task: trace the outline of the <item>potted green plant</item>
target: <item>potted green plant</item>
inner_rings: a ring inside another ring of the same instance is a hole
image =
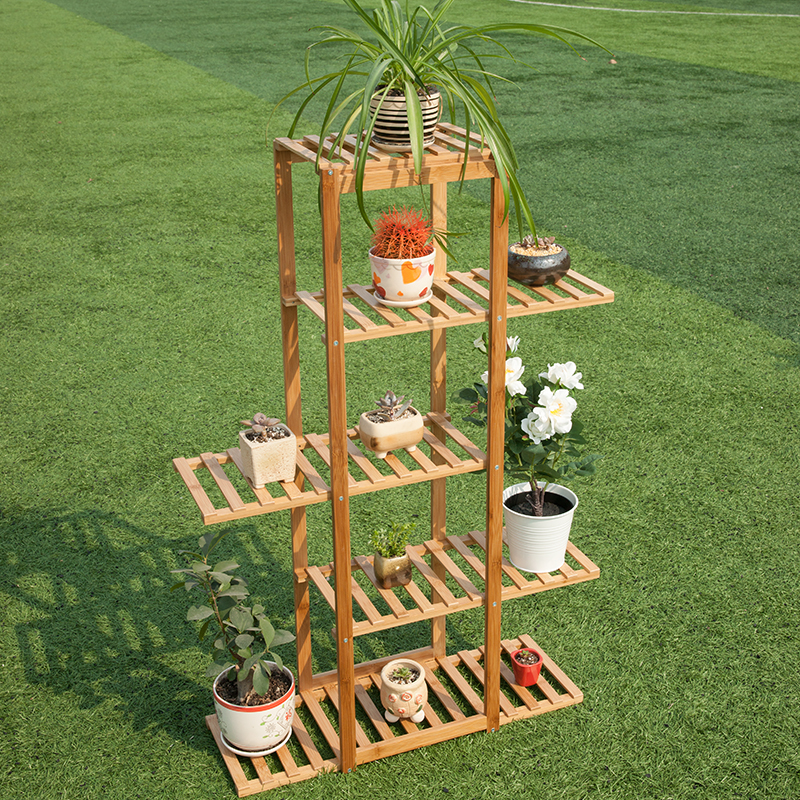
[[[523,240],[510,245],[508,255],[508,277],[526,286],[540,286],[553,284],[567,273],[570,267],[570,256],[565,247],[556,243],[554,237],[543,237],[525,236]]]
[[[256,413],[252,420],[242,420],[241,424],[249,426],[248,430],[239,431],[239,441],[241,457],[244,474],[251,482],[255,488],[263,488],[267,482],[294,480],[296,472],[297,446],[296,438],[290,429],[275,418],[268,418],[262,413]]]
[[[215,534],[209,533],[199,538],[199,551],[180,551],[189,563],[187,567],[171,571],[184,576],[171,590],[183,588],[187,591],[198,591],[205,596],[200,605],[190,606],[186,620],[201,623],[198,634],[201,641],[210,640],[214,660],[205,674],[215,679],[212,687],[215,709],[224,743],[235,753],[252,757],[273,752],[285,744],[291,736],[294,714],[295,684],[293,675],[273,648],[295,640],[294,634],[273,628],[262,604],[244,605],[249,595],[246,581],[234,573],[241,566],[233,561],[209,561],[210,556],[227,532]]]
[[[399,719],[407,719],[415,723],[421,723],[425,718],[424,706],[427,701],[428,693],[424,667],[416,661],[406,658],[401,658],[389,662],[382,669],[380,675],[381,681],[380,698],[385,710],[384,715],[388,722],[395,722]]]
[[[582,376],[573,362],[552,364],[534,380],[525,383],[521,379],[525,369],[520,358],[512,355],[518,347],[519,338],[509,339],[506,364],[505,472],[527,480],[504,489],[503,499],[509,559],[519,570],[540,573],[551,572],[563,566],[573,516],[579,502],[575,493],[559,483],[576,477],[594,475],[599,454],[583,455],[582,449],[586,442],[582,434],[583,425],[574,415],[578,404],[569,392],[583,389]],[[481,376],[481,381],[454,394],[453,401],[472,405],[472,413],[464,419],[483,427],[487,424],[488,371]],[[485,340],[476,340],[476,347],[485,351]]]
[[[373,562],[375,575],[382,588],[389,589],[410,583],[412,576],[411,562],[406,550],[410,534],[416,529],[416,523],[398,523],[393,521],[390,528],[380,528],[373,531],[370,540],[371,546],[375,552]]]
[[[334,148],[342,147],[348,135],[356,133],[355,162],[357,204],[366,223],[372,225],[363,201],[363,177],[368,158],[367,148],[378,124],[378,113],[402,97],[407,108],[408,140],[416,171],[420,171],[426,136],[426,119],[438,118],[438,112],[426,108],[439,92],[442,96],[451,122],[458,125],[463,113],[463,126],[469,130],[476,129],[491,149],[504,192],[506,214],[513,197],[521,233],[524,221],[535,232],[532,214],[517,177],[517,157],[494,100],[493,79],[505,80],[488,67],[491,60],[506,59],[521,64],[509,47],[495,38],[499,32],[550,36],[572,47],[566,35],[598,44],[582,34],[559,27],[526,23],[493,23],[477,26],[447,24],[444,20],[455,0],[442,0],[431,10],[390,0],[380,0],[376,9],[367,11],[355,0],[344,0],[366,28],[366,35],[336,25],[321,25],[322,37],[306,49],[306,80],[283,97],[277,105],[300,92],[304,94],[288,133],[292,137],[310,102],[318,97],[327,101],[319,132],[320,142],[332,136]],[[319,45],[345,46],[340,68],[316,77],[310,75],[310,52]],[[392,149],[403,149],[403,145],[394,144]],[[486,47],[496,48],[486,56]],[[469,144],[464,142],[465,155]]]
[[[383,213],[376,223],[369,252],[375,296],[385,305],[399,307],[413,307],[428,301],[432,293],[435,253],[435,249],[430,240],[433,234],[432,223],[420,212],[404,206],[401,211],[394,207],[389,211]]]
[[[379,458],[384,459],[389,451],[401,448],[412,452],[424,436],[424,420],[422,414],[412,406],[410,398],[404,402],[405,396],[398,397],[393,391],[388,392],[376,401],[377,408],[361,414],[357,427],[359,437],[363,444]]]
[[[534,649],[529,647],[524,647],[514,651],[511,655],[511,659],[516,683],[521,686],[525,687],[534,685],[537,683],[542,667],[542,655]]]

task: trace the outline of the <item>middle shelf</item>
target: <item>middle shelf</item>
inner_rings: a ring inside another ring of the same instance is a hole
[[[298,439],[297,475],[296,480],[270,484],[271,492],[282,491],[282,496],[272,494],[267,488],[256,489],[244,475],[239,448],[234,447],[221,454],[205,453],[195,458],[174,458],[173,466],[185,483],[200,511],[205,524],[223,522],[331,500],[330,484],[323,474],[330,465],[329,438],[327,434],[308,434]],[[348,430],[348,452],[350,469],[364,477],[358,478],[348,472],[349,495],[354,496],[393,487],[428,481],[464,473],[485,469],[486,454],[451,423],[447,415],[431,412],[425,416],[425,430],[423,442],[412,452],[389,453],[383,461],[383,469],[361,449],[354,429]],[[199,478],[205,470],[213,478],[204,485]],[[241,496],[247,493],[254,495],[255,501],[246,502]],[[431,426],[443,432],[443,436],[434,435]]]
[[[375,577],[372,556],[357,556],[351,560],[351,584],[354,603],[353,635],[358,636],[482,606],[484,602],[484,592],[473,581],[483,584],[486,578],[485,553],[486,545],[484,532],[474,531],[462,536],[449,536],[440,542],[431,540],[406,549],[412,561],[414,578],[409,584],[390,590],[382,588]],[[599,578],[600,569],[570,541],[567,547],[568,560],[554,573],[521,574],[506,558],[501,559],[504,582],[501,595],[503,601],[563,586]],[[335,568],[332,563],[323,567],[311,566],[298,571],[297,578],[302,581],[307,580],[316,586],[332,609],[336,607],[335,592],[329,581]],[[435,561],[442,566],[448,576],[443,581],[432,568]],[[370,583],[367,587],[373,599],[355,577],[360,571]],[[475,575],[471,579],[451,557],[451,553]],[[381,606],[385,606],[389,613],[382,613],[376,605],[378,599]],[[431,589],[436,600],[430,600]]]

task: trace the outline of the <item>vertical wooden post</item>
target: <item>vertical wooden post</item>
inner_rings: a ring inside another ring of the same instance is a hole
[[[447,401],[446,378],[446,329],[431,330],[430,381],[430,410],[445,413]],[[431,481],[431,539],[442,542],[446,536],[446,478]],[[446,231],[447,219],[447,183],[433,183],[431,187],[431,220],[435,230]],[[435,657],[444,657],[446,653],[446,617],[442,616],[431,620],[431,644]],[[437,246],[434,280],[446,278],[447,269],[447,254]],[[443,582],[448,574],[434,555],[432,562],[434,572]],[[432,433],[443,442],[445,434],[439,426],[433,425]],[[436,463],[444,463],[444,459],[437,453],[432,453],[432,460]],[[446,295],[434,287],[434,292],[438,298],[446,302]],[[438,593],[432,590],[431,597],[434,603],[440,600]],[[431,307],[431,314],[435,316],[438,312]]]
[[[489,368],[487,484],[485,615],[486,634],[485,651],[485,690],[484,699],[488,730],[498,730],[499,724],[502,563],[502,507],[505,410],[505,364],[506,342],[508,217],[504,215],[504,196],[499,178],[493,178],[491,200],[489,333]]]
[[[283,301],[293,296],[296,291],[296,281],[291,152],[283,148],[276,140],[273,144],[275,171],[276,203],[281,303],[281,317],[283,345],[285,399],[288,426],[299,439],[302,435],[302,417],[299,360],[298,307],[286,305]],[[293,572],[298,669],[297,681],[299,690],[310,688],[313,674],[311,656],[310,605],[308,581],[300,578],[308,566],[306,507],[302,506],[291,510]],[[304,479],[301,474],[297,485],[302,491]]]
[[[332,503],[337,647],[339,702],[339,730],[341,753],[340,767],[342,772],[348,772],[356,767],[356,738],[355,691],[351,571],[346,402],[344,340],[343,288],[341,256],[340,201],[340,175],[338,168],[321,171],[322,226],[329,419],[329,442]]]

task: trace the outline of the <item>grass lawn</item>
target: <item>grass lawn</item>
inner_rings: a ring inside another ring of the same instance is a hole
[[[790,798],[800,795],[798,585],[791,576],[800,530],[798,227],[798,18],[660,15],[461,0],[454,20],[530,19],[579,29],[614,49],[616,65],[590,47],[583,62],[568,50],[539,41],[526,54],[539,70],[512,69],[518,86],[500,90],[537,220],[568,245],[577,269],[616,290],[612,305],[510,321],[529,370],[572,359],[585,376],[580,408],[594,450],[605,454],[595,479],[576,485],[581,503],[572,538],[602,569],[600,580],[504,605],[503,636],[533,635],[586,694],[584,704],[530,720],[275,791],[273,798],[510,797],[525,791],[547,798]],[[180,549],[193,546],[203,527],[170,459],[233,447],[239,422],[257,411],[284,414],[272,165],[263,132],[273,104],[303,74],[301,53],[314,23],[349,20],[340,2],[301,0],[284,9],[243,0],[224,3],[5,0],[0,7],[0,276],[0,338],[1,598],[0,798],[231,798],[232,785],[202,719],[211,709],[205,655],[185,618],[187,600],[167,591]],[[281,627],[293,626],[289,518],[282,512],[232,524],[226,547]],[[412,335],[349,347],[347,398],[350,418],[390,385],[426,404],[427,343]],[[421,486],[354,498],[352,553],[366,553],[368,533],[388,517],[413,514],[425,525],[429,495]],[[314,174],[295,169],[299,284],[310,290],[322,285]],[[324,353],[315,319],[301,318],[305,429],[326,430]],[[488,207],[483,186],[450,198],[451,226],[472,233],[457,244],[459,259],[471,267],[484,261]],[[479,475],[450,483],[450,532],[480,528],[484,514]],[[575,4],[652,9],[797,14],[789,0],[729,0],[726,5],[604,2]],[[448,333],[449,385],[467,385],[486,367],[471,347],[479,328]],[[364,229],[351,197],[345,199],[343,237],[345,282],[364,282]],[[427,630],[414,626],[356,640],[359,661],[416,647]],[[448,618],[449,651],[480,645],[483,615],[477,610]],[[314,604],[315,668],[329,669],[335,664],[330,612]],[[311,561],[331,559],[329,510],[315,505],[309,512]],[[274,122],[274,136],[284,133],[290,110]],[[370,197],[374,211],[395,195]]]

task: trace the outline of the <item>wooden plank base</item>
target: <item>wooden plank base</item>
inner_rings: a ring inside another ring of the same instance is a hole
[[[379,681],[378,671],[358,678],[355,693],[359,712],[356,759],[359,765],[487,729],[483,704],[483,647],[442,658],[420,659],[426,669],[429,694],[425,720],[417,725],[406,720],[387,725],[378,699]],[[323,703],[336,704],[338,696],[337,684],[334,678],[329,684],[298,694],[293,740],[272,756],[249,759],[235,755],[223,744],[215,714],[205,718],[207,723],[240,798],[312,778],[321,773],[340,770],[336,714],[326,714],[322,708]],[[530,636],[523,635],[516,639],[503,641],[500,724],[504,725],[581,702],[584,695]],[[526,688],[516,685],[508,658],[510,653],[521,646],[534,646],[544,655],[542,673],[535,687]],[[333,756],[321,753],[316,743],[326,743]]]

